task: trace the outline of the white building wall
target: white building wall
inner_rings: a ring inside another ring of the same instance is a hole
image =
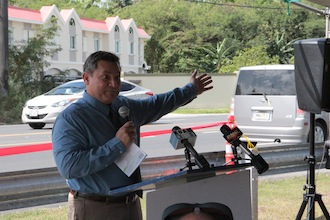
[[[99,30],[92,27],[86,28],[80,19],[80,18],[74,9],[58,11],[57,7],[55,5],[42,7],[40,11],[42,21],[38,20],[34,21],[28,18],[21,18],[19,19],[9,16],[9,29],[14,32],[10,35],[13,37],[14,42],[21,42],[25,40],[26,36],[32,34],[37,25],[42,25],[54,15],[58,20],[58,24],[60,31],[59,35],[53,40],[58,43],[62,49],[58,54],[47,59],[51,65],[45,68],[45,75],[49,74],[54,75],[62,71],[67,71],[74,75],[81,75],[84,61],[91,53],[95,52],[94,43],[95,39],[99,39],[99,50],[103,50],[112,52],[119,56],[123,72],[143,73],[142,64],[144,61],[144,42],[151,37],[149,36],[139,36],[138,29],[133,20],[134,19],[122,20],[118,17],[110,17],[106,19],[104,25],[108,30]],[[133,28],[134,36],[134,60],[131,65],[129,61],[130,54],[129,33],[129,28]],[[75,22],[75,30],[76,42],[75,49],[70,49],[70,30],[72,35],[72,27],[70,28],[70,21],[72,18]],[[115,26],[119,26],[120,46],[120,51],[116,54]],[[23,14],[25,9],[22,9]]]
[[[87,47],[86,50],[87,48],[86,55],[86,59],[89,55],[90,54],[94,52],[93,38],[94,38],[93,32],[85,31],[84,34],[85,32],[86,44],[87,44],[86,47]]]
[[[109,42],[110,35],[108,34],[102,33],[101,35],[100,33],[101,41],[101,49],[107,50],[107,51],[114,52],[113,50],[110,51],[109,48],[110,47]]]
[[[59,68],[60,69],[64,70],[65,68],[61,67],[62,62],[64,66],[64,64],[69,62],[69,55],[68,51],[69,45],[69,26],[68,26],[66,21],[64,21],[60,23],[59,29],[61,30],[59,34],[59,39],[60,45],[62,49],[58,54],[58,60],[56,63],[56,64]]]
[[[125,72],[130,72],[130,67],[128,65],[129,60],[128,57],[128,34],[126,30],[124,30],[120,32],[121,39],[121,49],[120,58],[122,69],[125,69]]]

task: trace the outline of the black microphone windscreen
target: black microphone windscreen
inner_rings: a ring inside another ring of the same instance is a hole
[[[227,135],[231,133],[232,131],[229,127],[228,125],[224,124],[220,129],[221,132],[225,135]]]
[[[127,118],[129,115],[129,111],[128,107],[124,106],[123,106],[119,108],[118,111],[119,115],[123,118]]]

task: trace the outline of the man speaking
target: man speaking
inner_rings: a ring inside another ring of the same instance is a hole
[[[190,102],[200,94],[213,88],[210,84],[212,83],[211,77],[206,74],[198,75],[197,69],[193,72],[187,85],[181,88],[177,88],[164,94],[159,94],[146,99],[134,100],[119,95],[121,85],[120,74],[121,70],[118,56],[109,52],[99,51],[90,55],[86,60],[83,67],[83,77],[86,88],[83,97],[60,113],[53,126],[52,134],[53,152],[56,164],[60,173],[67,181],[70,191],[68,198],[68,219],[83,220],[88,219],[142,220],[142,214],[140,202],[141,191],[119,196],[108,196],[111,190],[133,184],[142,180],[139,168],[132,175],[128,176],[113,162],[122,155],[133,142],[139,146],[140,140],[140,126],[153,122],[165,115]],[[129,120],[119,117],[118,109],[125,105],[129,110]]]

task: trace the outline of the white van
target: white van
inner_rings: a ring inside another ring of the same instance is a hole
[[[231,114],[234,115],[236,124],[240,129],[249,139],[252,143],[256,144],[259,142],[276,142],[288,144],[306,143],[309,141],[310,119],[310,113],[299,109],[296,94],[294,70],[294,65],[262,65],[258,66],[252,66],[240,68],[238,75],[235,93],[231,107]],[[329,118],[328,113],[323,112],[315,115],[315,142],[324,142],[328,136],[328,124]]]

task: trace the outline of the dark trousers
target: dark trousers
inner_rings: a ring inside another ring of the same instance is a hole
[[[142,213],[141,206],[139,197],[135,201],[128,203],[111,203],[99,202],[79,197],[75,197],[69,192],[68,199],[68,220],[142,220]]]

